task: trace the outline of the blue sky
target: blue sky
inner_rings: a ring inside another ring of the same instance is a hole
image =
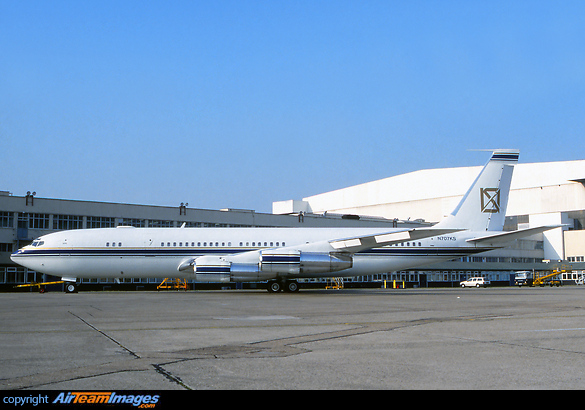
[[[33,189],[42,197],[178,206],[181,201],[198,208],[245,208],[270,213],[272,201],[295,199],[419,169],[483,164],[490,155],[468,149],[518,148],[521,162],[561,161],[585,158],[585,1],[381,0],[155,1],[103,0],[0,0],[0,138],[2,145],[0,188],[21,196]]]

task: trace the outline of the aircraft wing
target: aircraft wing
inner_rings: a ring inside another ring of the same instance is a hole
[[[499,244],[512,241],[518,239],[544,232],[545,231],[557,228],[564,226],[565,225],[552,225],[550,226],[543,226],[532,228],[523,229],[512,231],[502,232],[487,236],[469,239],[466,241],[475,244]]]
[[[329,244],[335,249],[342,252],[355,253],[377,247],[391,245],[398,243],[421,239],[461,231],[460,229],[445,229],[423,228],[410,228],[386,233],[382,233],[371,235],[340,239],[330,240]]]
[[[435,236],[461,231],[461,229],[436,229],[432,228],[415,228],[396,230],[374,234],[325,241],[311,242],[305,244],[273,249],[260,249],[236,254],[220,256],[203,256],[186,259],[177,267],[179,271],[193,269],[196,260],[208,259],[215,263],[219,259],[225,262],[246,263],[257,263],[259,258],[267,257],[288,258],[292,255],[299,252],[307,252],[328,254],[332,248],[341,253],[355,253],[373,248]]]

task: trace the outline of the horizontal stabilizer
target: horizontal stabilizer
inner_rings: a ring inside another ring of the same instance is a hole
[[[557,228],[564,226],[562,225],[553,225],[549,226],[543,226],[512,231],[503,232],[495,234],[467,240],[467,242],[484,245],[487,244],[500,244],[523,238]]]
[[[329,242],[332,247],[340,251],[354,253],[373,248],[404,242],[442,235],[459,231],[461,229],[451,229],[416,228],[412,229],[407,229],[385,233],[376,234],[365,236],[333,240]]]

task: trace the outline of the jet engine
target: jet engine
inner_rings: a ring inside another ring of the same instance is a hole
[[[179,270],[185,270],[191,268],[194,270],[196,282],[222,282],[257,281],[270,279],[274,275],[262,275],[260,271],[258,263],[234,263],[221,256],[202,256],[193,260],[184,262],[179,268]]]
[[[294,251],[267,250],[260,252],[259,263],[243,263],[233,262],[223,256],[203,256],[187,260],[179,265],[178,270],[183,271],[193,269],[197,282],[222,282],[261,281],[272,279],[281,276],[322,273],[339,271],[353,267],[353,261],[350,255],[338,253],[317,253]]]
[[[339,271],[351,268],[353,264],[353,260],[350,255],[339,253],[318,253],[289,250],[280,250],[267,250],[261,252],[260,261],[260,267],[261,271],[295,275],[302,274],[322,273]]]

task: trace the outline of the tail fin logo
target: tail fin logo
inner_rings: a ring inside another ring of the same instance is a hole
[[[500,213],[500,188],[480,188],[481,196],[481,213]]]

